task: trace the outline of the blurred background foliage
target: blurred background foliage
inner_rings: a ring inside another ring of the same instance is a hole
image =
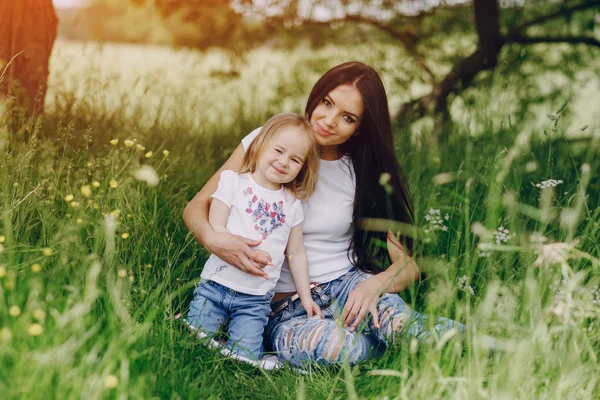
[[[513,100],[510,112],[513,123],[519,123],[539,112],[538,105],[548,104],[567,115],[573,99],[599,87],[596,61],[600,52],[600,8],[595,0],[572,1],[542,0],[507,1],[481,0],[464,2],[428,0],[415,1],[363,0],[298,1],[246,0],[90,0],[85,7],[57,10],[60,18],[59,35],[74,40],[158,44],[208,51],[216,48],[227,51],[232,60],[212,75],[226,80],[238,78],[251,59],[248,52],[260,48],[292,51],[299,48],[318,50],[330,46],[349,49],[370,45],[380,50],[382,62],[375,65],[394,77],[396,87],[402,90],[401,101],[392,101],[392,111],[400,124],[423,123],[433,128],[437,137],[457,120],[453,117],[478,100],[471,87],[484,91],[510,93]],[[333,63],[326,57],[308,57],[288,66],[299,76],[318,75]],[[282,79],[278,95],[284,98],[307,92],[303,78],[290,82]]]

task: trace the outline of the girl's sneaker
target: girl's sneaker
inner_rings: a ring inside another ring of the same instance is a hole
[[[216,339],[211,338],[207,341],[204,340],[210,336],[203,332],[189,323],[185,318],[183,321],[191,332],[194,333],[197,338],[202,339],[210,349],[220,349],[225,347],[225,343],[214,340]]]
[[[252,360],[232,352],[227,347],[225,343],[217,341],[211,337],[207,342],[206,340],[210,336],[189,323],[187,320],[183,319],[184,322],[189,330],[198,338],[202,340],[211,349],[219,349],[222,355],[235,360],[243,362],[268,371],[276,370],[284,366],[283,364],[276,355],[271,354],[263,356],[261,360]]]

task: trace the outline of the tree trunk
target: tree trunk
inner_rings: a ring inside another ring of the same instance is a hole
[[[30,115],[43,112],[44,100],[47,88],[47,82],[49,70],[49,61],[53,45],[57,35],[58,19],[53,7],[52,0],[0,0],[0,76],[4,70],[4,78],[0,85],[0,95],[8,95],[16,97],[18,105],[24,107]]]
[[[498,55],[505,41],[504,36],[500,33],[499,12],[498,0],[474,0],[474,16],[475,24],[478,35],[478,47],[475,52],[456,63],[452,69],[441,81],[434,85],[431,93],[421,98],[402,105],[396,116],[402,124],[407,124],[427,114],[432,114],[436,116],[448,116],[448,97],[452,94],[468,87],[479,72],[488,69],[492,69],[496,66]],[[435,130],[435,137],[439,134],[439,130]]]

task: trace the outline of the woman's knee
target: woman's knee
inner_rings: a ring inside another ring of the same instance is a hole
[[[412,314],[412,309],[403,301],[399,295],[393,294],[385,294],[380,300],[378,304],[378,313],[380,328],[383,334],[388,336],[402,331],[406,325]]]
[[[294,362],[316,362],[320,364],[329,365],[342,363],[346,360],[351,363],[355,363],[366,359],[370,346],[365,339],[367,336],[349,332],[333,324],[320,324],[309,329],[300,330],[299,332],[291,331],[286,333],[283,338],[283,345],[288,349],[290,357]]]

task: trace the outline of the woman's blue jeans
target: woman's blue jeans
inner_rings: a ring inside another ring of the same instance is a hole
[[[382,354],[388,344],[397,334],[414,336],[421,341],[431,340],[431,334],[439,336],[453,328],[465,333],[466,327],[458,322],[439,316],[430,328],[426,317],[413,310],[396,294],[384,294],[378,304],[380,328],[376,328],[370,318],[365,318],[358,329],[352,333],[335,322],[335,318],[339,316],[350,293],[359,283],[372,276],[352,267],[349,272],[337,279],[318,286],[313,292],[313,299],[321,308],[325,318],[314,317],[308,318],[298,299],[270,318],[265,331],[265,341],[267,349],[275,352],[281,358],[298,367],[310,361],[325,365],[340,364],[345,358],[351,363],[356,363],[371,357],[376,357]],[[286,298],[271,305],[271,309],[276,309]]]

